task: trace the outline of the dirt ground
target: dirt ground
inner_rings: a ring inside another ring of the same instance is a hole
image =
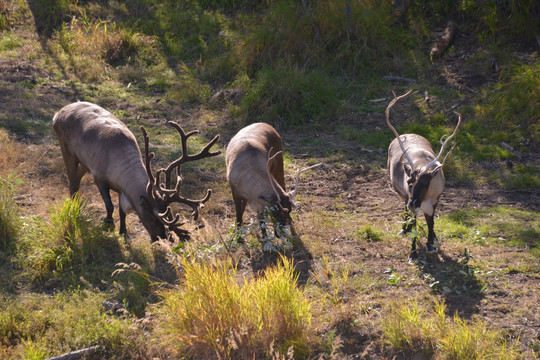
[[[469,318],[476,314],[486,321],[490,327],[508,330],[517,337],[524,348],[534,342],[540,341],[540,314],[536,305],[540,303],[540,277],[538,273],[505,273],[501,270],[520,260],[518,254],[526,249],[494,247],[476,247],[474,255],[478,261],[496,259],[498,264],[490,263],[494,270],[501,269],[497,276],[489,276],[487,292],[480,291],[479,284],[470,284],[469,290],[460,294],[439,292],[446,301],[449,311],[458,311],[460,315]],[[340,196],[340,211],[362,213],[370,224],[397,224],[404,205],[399,198],[390,188],[386,172],[370,167],[326,159],[324,164],[309,177],[303,176],[300,191],[304,199],[298,212],[298,230],[301,239],[313,225],[302,220],[310,211],[335,212],[336,196]],[[454,281],[448,277],[449,270],[460,269],[461,247],[443,245],[440,254],[429,259],[428,264],[411,265],[406,261],[409,249],[408,239],[404,238],[394,244],[373,242],[362,246],[347,233],[338,229],[327,245],[335,263],[363,264],[364,271],[375,278],[386,278],[386,270],[390,268],[410,278],[429,276],[443,282]],[[41,138],[31,133],[16,140],[27,144],[28,148],[26,171],[23,176],[24,184],[17,199],[25,212],[45,217],[51,205],[59,203],[67,194],[67,181],[59,148],[53,135]],[[381,335],[379,307],[393,298],[411,298],[426,291],[426,282],[414,280],[409,287],[389,287],[372,295],[366,294],[366,302],[373,302],[376,308],[364,315],[365,326],[353,327],[346,315],[341,321],[327,325],[336,327],[343,340],[342,351],[353,359],[383,359],[387,356],[377,340]],[[540,191],[507,191],[488,185],[477,186],[448,182],[437,210],[437,214],[449,214],[464,208],[485,208],[500,205],[540,212]],[[17,86],[0,88],[0,103],[26,112],[30,116],[45,114],[52,116],[58,104],[67,104],[77,99],[78,91],[74,88],[58,86],[51,82],[39,86],[39,95],[25,104]],[[447,86],[473,92],[481,85],[496,78],[496,68],[480,74],[464,65],[470,51],[458,46],[450,55],[441,60],[439,65],[441,86]],[[0,58],[0,78],[8,85],[26,81],[30,83],[47,76],[37,64]],[[220,224],[222,234],[234,222],[233,205],[228,190],[224,185],[222,193],[213,194],[211,210],[203,214],[208,222]],[[98,190],[87,175],[80,190],[92,206],[105,212]],[[318,268],[320,260],[302,253],[298,257],[301,261],[302,278],[309,278],[309,271]],[[285,146],[289,146],[293,162],[303,163],[303,154],[295,152],[297,134],[291,132],[283,134]],[[142,227],[134,216],[130,215],[127,226],[137,235],[134,241],[147,241]],[[375,156],[380,162],[385,158],[384,152],[370,152],[352,144],[349,150],[364,152],[367,158]],[[212,182],[225,182],[225,173],[213,175]],[[293,184],[293,169],[287,169],[287,184]],[[374,114],[373,127],[380,118],[383,114]],[[222,145],[232,136],[232,132],[223,136]],[[323,333],[326,327],[322,324],[319,330]],[[457,41],[469,39],[463,35]],[[309,254],[310,244],[304,244]],[[130,104],[120,104],[121,108]]]

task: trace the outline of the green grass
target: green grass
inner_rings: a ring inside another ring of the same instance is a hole
[[[119,250],[118,241],[112,233],[108,233],[98,225],[94,223],[94,218],[90,213],[84,200],[77,195],[75,197],[66,199],[59,205],[50,210],[50,220],[46,222],[38,218],[26,225],[26,234],[19,243],[17,261],[32,279],[45,279],[57,276],[67,275],[87,269],[97,262],[103,262],[107,257],[108,252],[114,252]]]
[[[15,199],[14,185],[11,181],[16,181],[9,177],[6,179],[0,179],[0,252],[11,252],[15,247],[16,242],[21,234],[22,226],[22,221],[20,217],[20,211]]]
[[[508,343],[503,333],[496,330],[488,329],[488,325],[479,319],[468,322],[459,317],[456,313],[451,320],[446,317],[446,305],[436,300],[429,304],[420,307],[416,299],[403,304],[394,302],[391,306],[389,313],[383,321],[383,328],[385,340],[393,347],[407,354],[437,359],[479,359],[491,358],[496,359],[522,359],[516,343]]]
[[[101,305],[105,298],[104,294],[84,291],[61,292],[53,296],[34,294],[23,297],[15,297],[7,295],[0,295],[0,357],[7,360],[16,359],[43,359],[91,346],[100,345],[104,347],[111,358],[127,358],[129,351],[130,341],[128,337],[129,331],[132,321],[107,315]]]
[[[532,211],[528,211],[499,206],[488,208],[463,209],[446,216],[441,217],[437,223],[442,233],[450,238],[467,243],[491,244],[495,244],[499,246],[509,246],[526,247],[535,258],[540,258],[540,228],[539,213]]]

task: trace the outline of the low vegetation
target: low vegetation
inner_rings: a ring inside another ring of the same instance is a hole
[[[291,262],[284,257],[277,267],[269,268],[257,278],[238,280],[236,267],[228,261],[212,265],[192,262],[184,257],[180,263],[184,278],[181,288],[161,292],[162,302],[155,308],[170,348],[177,349],[179,355],[186,355],[198,358],[223,358],[248,359],[279,354],[295,353],[299,358],[308,354],[308,337],[312,315],[308,300],[297,286],[297,277]]]
[[[540,122],[540,71],[536,39],[539,29],[537,1],[378,1],[338,0],[324,1],[240,0],[134,1],[114,2],[63,0],[34,1],[8,0],[0,2],[0,201],[0,359],[42,359],[97,345],[92,356],[98,359],[188,358],[193,359],[337,359],[355,357],[366,359],[410,358],[427,359],[534,359],[540,355],[536,312],[540,267],[539,174]],[[259,121],[270,122],[284,138],[286,177],[297,168],[322,162],[322,166],[303,175],[293,227],[277,228],[268,217],[266,238],[261,236],[257,218],[237,229],[222,155],[183,170],[183,188],[195,197],[209,187],[214,189],[198,223],[185,219],[192,240],[151,243],[135,214],[127,215],[133,239],[129,242],[101,222],[105,208],[91,177],[83,178],[80,194],[69,199],[62,157],[50,124],[54,111],[75,100],[92,101],[116,114],[141,142],[140,125],[148,129],[161,164],[179,156],[175,134],[164,122],[177,120],[185,130],[201,129],[200,146],[216,134],[222,134],[221,150],[241,126]],[[397,236],[404,204],[387,188],[386,149],[393,137],[384,124],[383,112],[394,91],[401,94],[410,89],[414,92],[392,110],[398,133],[414,132],[427,137],[438,150],[440,137],[454,128],[458,110],[465,120],[456,137],[457,146],[444,166],[447,185],[435,222],[442,250],[437,256],[424,253],[425,225],[420,221],[420,259],[416,265],[407,264],[408,238]],[[450,19],[459,25],[457,36],[441,58],[430,58],[429,52]]]
[[[479,319],[471,322],[464,321],[456,312],[452,320],[448,318],[445,304],[435,300],[427,309],[419,307],[418,301],[410,301],[404,304],[393,303],[391,307],[390,316],[383,321],[383,329],[386,341],[405,353],[437,359],[517,359],[521,357],[515,342],[510,344],[500,331],[488,329],[486,323]]]

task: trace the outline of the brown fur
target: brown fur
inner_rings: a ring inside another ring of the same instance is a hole
[[[253,210],[257,212],[263,209],[265,205],[275,205],[281,203],[285,208],[289,195],[285,190],[283,157],[281,153],[276,155],[269,164],[271,181],[267,173],[266,166],[269,157],[283,150],[281,137],[271,125],[264,123],[255,123],[240,130],[229,142],[226,153],[227,180],[231,188],[236,210],[237,222],[240,226],[245,207],[248,203]],[[270,182],[272,181],[280,197],[278,200]]]
[[[56,133],[61,149],[66,167],[69,183],[71,197],[79,190],[81,177],[87,172],[93,176],[105,203],[107,210],[106,221],[112,222],[113,207],[109,193],[110,188],[119,193],[120,223],[120,233],[127,235],[125,227],[125,214],[133,209],[137,214],[153,240],[157,240],[157,237],[165,237],[165,228],[157,219],[153,213],[157,210],[150,207],[146,193],[148,178],[136,139],[127,126],[107,111],[97,105],[87,102],[77,102],[66,106],[56,113],[53,119],[53,127]]]
[[[444,190],[445,181],[442,169],[443,164],[451,150],[447,154],[442,163],[438,162],[448,141],[454,137],[461,123],[461,115],[459,114],[458,124],[451,135],[443,142],[441,137],[441,149],[439,154],[435,155],[430,142],[422,136],[415,134],[409,134],[399,135],[390,122],[389,118],[390,110],[395,103],[410,94],[412,90],[398,97],[394,94],[394,99],[390,102],[385,111],[386,124],[392,131],[396,137],[389,146],[387,164],[391,185],[405,203],[406,209],[412,212],[406,214],[401,234],[409,233],[416,226],[416,215],[419,209],[424,213],[428,228],[428,235],[427,248],[428,252],[438,252],[438,242],[434,230],[434,214],[440,197]],[[416,234],[412,240],[411,259],[417,259],[416,246]]]

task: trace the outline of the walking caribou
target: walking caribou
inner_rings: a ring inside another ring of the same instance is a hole
[[[439,244],[434,231],[434,214],[440,197],[444,190],[445,183],[443,171],[444,164],[453,147],[447,153],[442,162],[439,162],[447,144],[456,134],[461,123],[462,117],[458,112],[458,122],[452,134],[443,141],[446,135],[440,138],[441,148],[436,156],[429,141],[425,138],[416,134],[404,134],[400,136],[389,120],[389,113],[394,104],[401,99],[409,95],[411,91],[403,95],[394,97],[387,107],[385,113],[386,123],[396,137],[390,144],[388,150],[388,160],[387,164],[391,185],[405,203],[406,208],[408,211],[400,234],[408,234],[416,224],[416,215],[420,209],[424,214],[428,228],[427,253],[437,253]],[[410,256],[411,261],[417,259],[416,234],[412,240],[412,246]]]
[[[233,198],[235,205],[237,226],[241,226],[243,214],[248,203],[254,212],[259,212],[267,205],[276,205],[277,210],[272,214],[280,224],[284,225],[292,221],[290,214],[294,205],[293,200],[298,191],[299,177],[301,173],[321,164],[317,164],[298,171],[294,190],[287,193],[284,179],[283,150],[281,137],[273,127],[266,123],[254,123],[240,130],[229,142],[226,152],[226,158],[227,180],[231,188]]]
[[[126,213],[134,210],[153,241],[159,238],[167,238],[166,229],[175,232],[181,237],[186,235],[185,231],[180,229],[179,214],[173,215],[170,206],[173,202],[181,203],[190,206],[193,210],[192,217],[197,218],[199,208],[209,199],[212,190],[207,190],[206,196],[199,200],[191,200],[179,195],[181,183],[180,166],[187,162],[217,155],[221,152],[210,152],[210,147],[218,141],[219,135],[215,136],[198,154],[188,155],[187,142],[188,138],[199,131],[193,131],[187,134],[183,130],[176,122],[167,123],[178,131],[182,144],[182,155],[165,168],[159,169],[154,176],[150,167],[154,154],[148,152],[149,142],[146,130],[141,126],[145,143],[145,159],[144,163],[135,137],[125,124],[108,111],[97,105],[87,102],[76,102],[66,106],[57,112],[53,119],[53,127],[58,139],[68,175],[70,196],[74,196],[79,190],[81,178],[88,172],[92,175],[105,204],[107,215],[103,220],[110,224],[114,224],[112,216],[114,208],[110,195],[111,188],[119,194],[120,233],[129,239],[125,221]],[[177,179],[174,188],[170,185],[173,171],[176,171]]]

